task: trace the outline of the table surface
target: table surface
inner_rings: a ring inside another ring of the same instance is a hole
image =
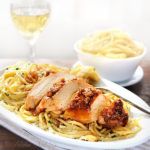
[[[0,150],[27,150],[25,149],[32,150],[39,150],[41,149],[37,147],[32,144],[31,144],[18,136],[12,133],[0,126]],[[138,95],[150,105],[150,60],[145,60],[141,65],[144,70],[144,76],[143,80],[138,83],[126,88],[133,92],[137,94]],[[69,62],[70,65],[71,63],[71,61],[67,61]],[[65,60],[65,63],[67,64]]]

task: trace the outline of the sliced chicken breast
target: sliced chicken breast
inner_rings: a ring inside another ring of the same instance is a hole
[[[31,110],[35,109],[35,108],[43,97],[46,95],[48,90],[52,87],[54,83],[62,79],[66,80],[70,80],[74,78],[75,78],[75,76],[68,74],[62,73],[58,73],[56,74],[52,74],[42,79],[34,85],[34,86],[27,96],[27,97],[25,101],[25,106],[27,110]]]
[[[100,90],[96,90],[95,88],[87,87],[88,88],[83,88],[76,92],[72,98],[70,105],[69,105],[64,114],[64,116],[67,120],[68,118],[84,123],[88,123],[92,122],[97,121],[99,112],[101,108],[103,108],[105,106],[106,100],[104,96],[101,92]]]
[[[47,96],[45,96],[39,104],[37,108],[36,107],[36,112],[39,113],[44,110],[46,109],[50,111],[64,111],[68,106],[71,102],[72,99],[71,98],[72,96],[76,91],[82,89],[80,88],[93,87],[87,83],[82,79],[72,79],[74,80],[70,80],[66,82],[65,83],[53,96],[50,93],[50,96],[48,96],[49,94],[49,92],[52,93],[51,91],[49,91]],[[49,90],[56,91],[53,88]]]
[[[128,120],[128,114],[123,107],[123,102],[119,99],[113,102],[106,98],[100,90],[87,83],[84,79],[78,78],[69,74],[62,73],[58,73],[56,74],[52,74],[44,78],[34,85],[34,86],[27,96],[26,100],[25,101],[25,106],[27,110],[31,110],[36,115],[43,111],[52,111],[55,113],[59,114],[61,113],[63,115],[64,119],[70,119],[78,121],[86,124],[97,121],[100,124],[109,128],[113,128],[117,126],[124,126],[127,124]]]

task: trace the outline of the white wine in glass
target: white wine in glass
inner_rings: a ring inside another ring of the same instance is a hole
[[[23,37],[29,41],[31,54],[30,53],[30,58],[32,62],[35,57],[35,51],[34,46],[37,39],[42,31],[43,31],[46,24],[48,20],[50,13],[50,6],[48,2],[44,0],[20,0],[20,1],[15,3],[15,2],[11,4],[11,13],[12,19],[15,25],[19,31],[23,36]]]

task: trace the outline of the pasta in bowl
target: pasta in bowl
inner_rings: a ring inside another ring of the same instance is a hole
[[[44,64],[36,64],[26,63],[8,67],[0,79],[0,98],[4,106],[15,113],[28,123],[36,125],[44,130],[48,130],[53,133],[62,136],[69,138],[82,140],[87,141],[95,142],[100,141],[111,141],[125,139],[135,136],[141,129],[137,119],[132,118],[129,114],[130,110],[130,105],[124,102],[123,100],[109,92],[97,90],[94,86],[88,83],[89,79],[89,74],[88,78],[82,78],[87,76],[75,75],[78,69],[79,68],[72,68],[76,71],[65,68],[58,67],[54,65]],[[98,81],[98,74],[93,70],[93,75],[90,76],[90,79]],[[92,70],[91,66],[89,70]]]
[[[142,44],[131,39],[132,38],[125,33],[121,31],[115,30],[109,30],[107,31],[97,32],[90,35],[77,42],[74,46],[74,48],[77,53],[78,57],[80,61],[83,65],[91,65],[95,67],[103,77],[115,82],[119,82],[127,80],[129,80],[132,76],[137,68],[139,64],[142,60],[146,53],[146,49]]]
[[[120,59],[124,58],[128,58],[138,56],[142,54],[143,52],[143,48],[135,42],[134,42],[130,36],[123,32],[119,30],[109,30],[107,31],[103,31],[94,33],[82,39],[82,41],[80,47],[81,51],[93,54],[93,55],[102,56],[109,58]]]

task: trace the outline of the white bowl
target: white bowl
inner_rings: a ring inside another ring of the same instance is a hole
[[[143,52],[141,55],[129,58],[117,59],[110,58],[99,56],[94,55],[89,53],[84,52],[80,50],[80,45],[82,41],[80,39],[74,46],[75,51],[77,52],[78,58],[83,65],[90,65],[95,67],[96,69],[100,74],[102,76],[105,78],[115,82],[120,82],[128,80],[131,78],[139,65],[146,53],[146,49],[141,43],[137,42],[136,43],[141,47],[143,47]]]

